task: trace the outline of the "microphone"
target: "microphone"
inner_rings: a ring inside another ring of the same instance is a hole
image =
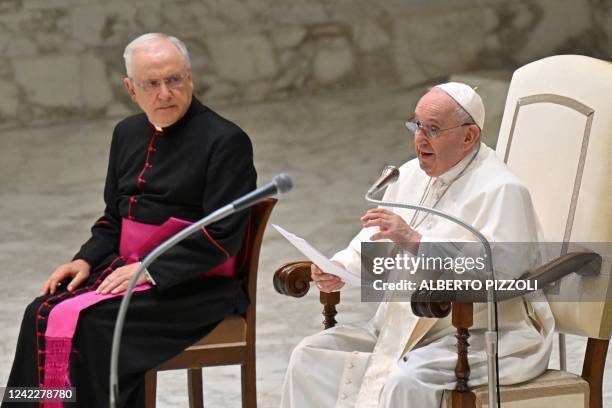
[[[371,197],[385,188],[390,184],[394,183],[399,177],[400,171],[394,166],[389,165],[384,168],[381,175],[369,189],[366,194],[367,197]]]
[[[275,176],[272,181],[249,193],[233,201],[231,204],[236,211],[240,211],[251,206],[268,197],[273,195],[286,193],[291,190],[293,186],[291,178],[286,173],[282,173]]]

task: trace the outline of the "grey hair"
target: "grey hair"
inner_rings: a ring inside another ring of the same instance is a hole
[[[458,123],[462,124],[466,123],[473,124],[478,128],[478,137],[480,138],[482,131],[478,125],[475,122],[471,115],[460,105],[455,101],[454,101],[456,105],[455,114],[455,116],[458,121]]]
[[[460,105],[456,102],[454,103],[456,104],[455,115],[456,119],[461,123],[474,123],[475,125],[475,122],[471,115]]]
[[[178,50],[183,58],[186,67],[191,68],[191,63],[189,53],[184,43],[176,37],[161,33],[146,33],[131,41],[125,48],[123,56],[125,61],[126,75],[131,78],[132,70],[132,60],[134,52],[140,49],[147,49],[151,48],[151,43],[161,39],[171,42]]]

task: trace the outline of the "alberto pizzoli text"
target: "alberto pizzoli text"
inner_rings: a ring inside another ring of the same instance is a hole
[[[381,291],[408,291],[423,290],[444,291],[487,290],[493,288],[498,291],[533,291],[538,290],[538,285],[537,281],[525,280],[505,280],[501,279],[497,280],[493,280],[489,279],[485,280],[455,280],[451,279],[445,280],[425,280],[418,282],[407,280],[402,280],[391,282],[386,282],[382,280],[376,280],[372,282],[374,290]]]

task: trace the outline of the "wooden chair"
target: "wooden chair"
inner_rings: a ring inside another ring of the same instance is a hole
[[[529,188],[547,241],[554,242],[604,243],[591,245],[598,250],[575,253],[560,251],[559,258],[527,274],[526,278],[538,279],[539,283],[556,281],[562,278],[558,296],[548,295],[558,332],[588,337],[581,376],[561,370],[549,370],[537,378],[522,384],[501,387],[501,401],[504,408],[560,407],[565,408],[602,408],[602,389],[604,368],[612,327],[612,281],[610,277],[612,261],[609,244],[612,240],[612,110],[612,64],[588,57],[567,55],[546,58],[524,66],[515,72],[510,87],[496,152]],[[452,311],[452,323],[457,330],[458,348],[456,372],[458,385],[449,395],[446,406],[456,408],[480,408],[488,405],[487,386],[471,390],[468,386],[470,371],[467,357],[469,332],[473,316],[473,303],[440,303],[412,302],[413,310],[417,315],[444,318]],[[279,293],[297,297],[304,296],[310,287],[310,262],[295,262],[282,266],[274,275],[274,286]],[[340,300],[340,293],[320,294],[326,328],[335,325],[336,306]],[[586,266],[592,271],[585,276],[571,273]],[[574,302],[560,301],[567,298],[571,292]]]
[[[188,381],[189,407],[194,408],[203,408],[202,367],[240,364],[241,370],[242,405],[245,408],[255,408],[257,404],[256,393],[256,363],[255,359],[256,295],[258,265],[260,250],[266,225],[272,210],[277,200],[269,198],[252,207],[250,211],[250,232],[245,246],[243,250],[247,257],[244,267],[238,273],[247,287],[250,301],[246,316],[232,316],[225,319],[210,333],[178,355],[146,373],[145,378],[145,407],[154,408],[156,404],[156,394],[157,372],[166,370],[187,369]]]

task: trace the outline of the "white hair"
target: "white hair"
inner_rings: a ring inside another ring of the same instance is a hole
[[[186,67],[191,68],[191,63],[189,53],[184,43],[176,37],[161,33],[148,33],[140,36],[130,42],[125,48],[123,56],[125,61],[126,75],[131,78],[132,70],[132,63],[133,55],[136,50],[149,49],[151,48],[153,43],[159,40],[166,40],[173,44],[178,50],[183,58]]]

